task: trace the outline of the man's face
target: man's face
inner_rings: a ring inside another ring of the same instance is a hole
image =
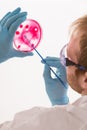
[[[71,88],[80,93],[81,93],[82,90],[81,85],[81,79],[80,81],[81,77],[76,75],[76,69],[78,69],[74,66],[69,66],[66,68],[67,78],[68,82],[71,87]],[[76,38],[73,36],[72,36],[69,42],[67,49],[67,55],[68,59],[78,64],[78,61],[77,60],[80,54],[80,49],[79,42],[80,42],[78,37]]]

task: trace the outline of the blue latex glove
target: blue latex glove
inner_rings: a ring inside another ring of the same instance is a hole
[[[66,78],[66,71],[64,67],[63,65],[62,67],[62,65],[59,58],[53,57],[48,57],[44,59],[46,61],[47,65],[48,63],[50,67],[55,67],[57,70],[56,74],[59,76],[64,83],[66,87],[66,88],[63,86],[58,78],[52,78],[50,68],[45,64],[43,76],[45,81],[46,91],[50,100],[53,106],[54,105],[63,105],[68,104],[69,100],[67,94],[68,86]],[[43,61],[41,62],[44,63],[46,63]]]
[[[26,19],[27,13],[28,12],[20,12],[21,10],[22,9],[18,8],[16,9],[12,12],[8,12],[0,21],[0,63],[9,59],[9,58],[16,57],[24,57],[29,55],[33,55],[33,53],[29,53],[23,52],[18,51],[13,48],[13,43],[12,45],[13,39],[15,32],[20,24]]]

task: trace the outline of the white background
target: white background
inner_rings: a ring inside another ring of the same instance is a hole
[[[47,106],[47,107],[51,106],[50,102],[45,91],[45,89],[43,77],[43,71],[44,67],[41,63],[41,59],[39,58],[35,52],[33,57],[18,58],[14,58],[10,60],[1,64],[0,65],[0,123],[7,120],[11,120],[16,112],[18,112],[29,108],[35,106],[39,105],[40,106]],[[77,18],[85,14],[87,14],[87,0],[1,0],[0,3],[0,18],[2,18],[4,14],[15,9],[15,8],[20,7],[22,8],[22,11],[27,11],[28,13],[28,18],[37,20],[41,25],[43,30],[43,37],[41,42],[37,49],[45,58],[47,55],[52,56],[59,56],[60,48],[61,50],[62,46],[68,42],[68,28],[72,21],[73,21]],[[73,90],[69,89],[68,95],[69,95],[71,103],[81,96],[73,91]]]

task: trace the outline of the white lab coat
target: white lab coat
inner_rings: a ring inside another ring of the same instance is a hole
[[[49,108],[39,107],[35,107],[31,109],[17,113],[14,118],[11,122],[5,122],[5,123],[0,125],[0,130],[87,130],[87,96],[82,96],[82,97],[72,104],[70,104],[62,106],[57,105]]]

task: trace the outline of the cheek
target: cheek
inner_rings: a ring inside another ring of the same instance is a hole
[[[78,78],[75,72],[77,72],[74,70],[77,70],[73,67],[67,67],[66,71],[67,75],[67,80],[71,88],[79,93],[81,93],[82,90],[80,82],[81,82],[80,78]]]
[[[74,71],[71,66],[69,68],[68,66],[66,70],[67,76],[67,80],[72,79],[73,79],[74,75]]]
[[[67,67],[66,74],[67,72],[67,80],[70,86],[73,88],[76,86],[77,86],[77,79],[75,74],[75,70],[74,67],[70,66],[71,67]]]

